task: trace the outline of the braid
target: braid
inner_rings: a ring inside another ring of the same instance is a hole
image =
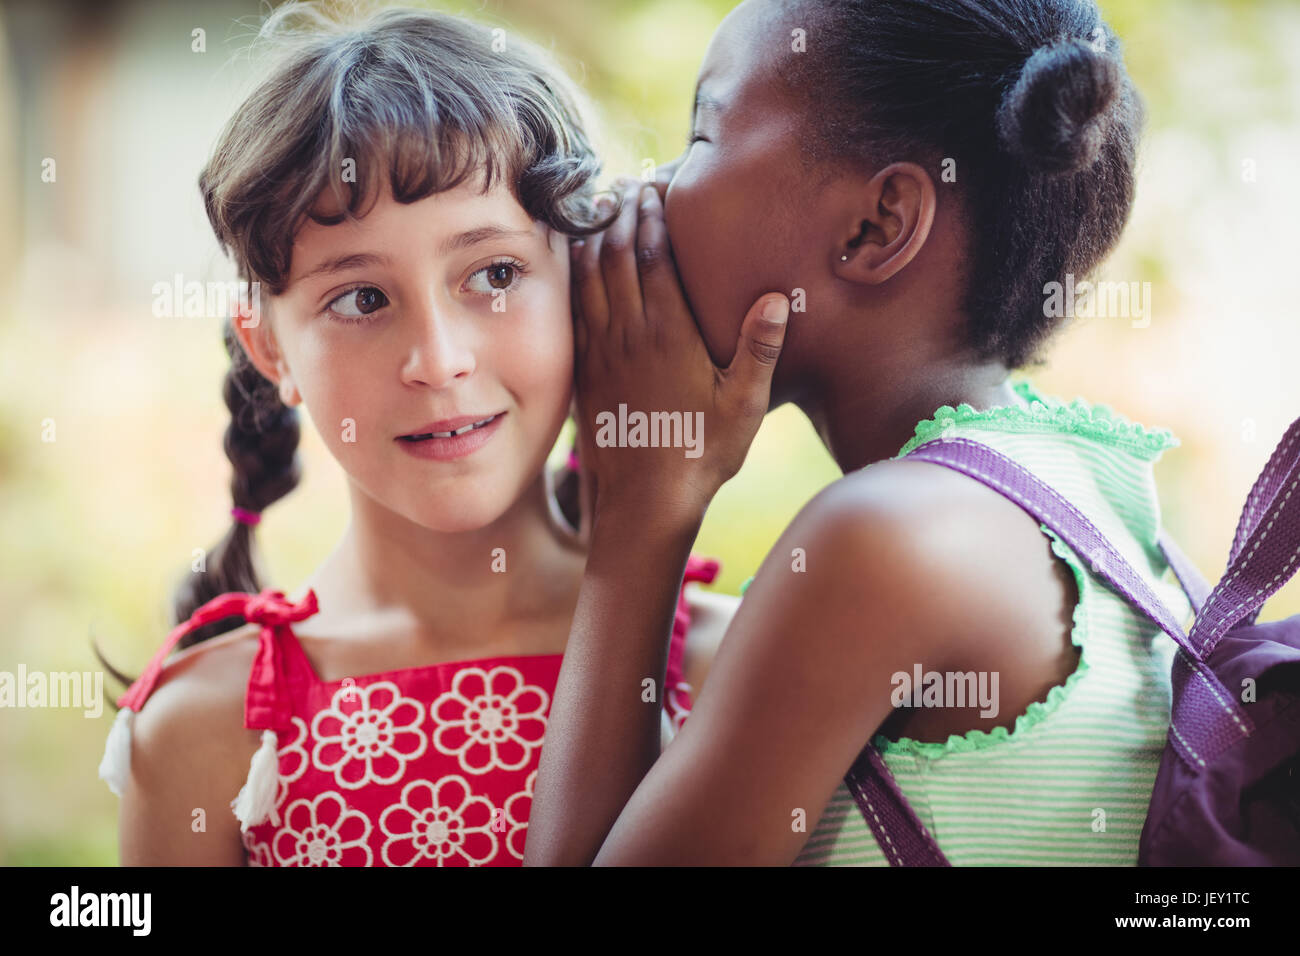
[[[258,513],[293,490],[302,474],[297,454],[300,432],[297,410],[282,403],[275,385],[264,378],[247,358],[228,318],[223,327],[224,344],[232,362],[223,386],[223,396],[232,416],[223,445],[234,469],[230,488],[234,505]],[[209,553],[204,570],[185,575],[173,595],[173,623],[188,620],[197,608],[223,593],[233,591],[260,592],[260,579],[255,566],[251,526],[237,521]],[[234,629],[244,622],[238,615],[205,624],[181,638],[177,647],[184,648]],[[92,651],[110,675],[127,687],[136,679],[112,666],[92,637]]]
[[[247,358],[228,318],[223,327],[224,344],[232,362],[223,386],[223,397],[232,417],[224,438],[225,452],[232,465],[231,495],[234,506],[258,513],[296,488],[302,472],[297,452],[300,434],[298,412],[281,401],[276,386],[264,377]],[[187,575],[172,597],[175,622],[187,620],[200,605],[230,590],[256,593],[262,589],[256,565],[251,525],[233,520],[232,527],[210,552],[204,570]],[[200,627],[180,640],[181,646],[188,646],[238,627],[243,619],[232,617]]]

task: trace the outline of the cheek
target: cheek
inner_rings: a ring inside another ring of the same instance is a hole
[[[761,223],[749,222],[753,206],[744,201],[744,193],[730,177],[684,170],[673,180],[665,204],[665,220],[681,280],[710,357],[720,367],[730,363],[748,302],[742,303],[743,292],[748,286],[755,264],[751,261],[752,239],[761,233]]]
[[[567,284],[548,283],[541,288],[519,293],[516,306],[507,305],[507,312],[492,317],[503,321],[493,332],[491,344],[492,365],[504,385],[521,405],[526,414],[563,418],[567,412],[572,384],[574,362],[572,325]]]
[[[363,348],[341,348],[326,335],[300,337],[292,364],[302,401],[326,444],[341,461],[356,451],[364,439],[367,448],[371,439],[391,439],[387,432],[397,426],[384,402],[383,393],[373,385],[386,372],[391,376],[391,366],[385,366]]]

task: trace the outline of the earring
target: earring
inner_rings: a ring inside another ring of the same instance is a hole
[[[869,225],[868,221],[863,220],[858,235],[848,241],[848,246],[855,249],[865,240]],[[849,258],[847,254],[841,254],[841,261],[847,262]]]
[[[279,392],[282,403],[287,406],[292,406],[296,398],[296,391],[293,387],[292,383],[286,378],[282,378],[279,384]]]

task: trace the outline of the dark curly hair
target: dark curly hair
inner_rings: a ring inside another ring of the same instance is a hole
[[[808,109],[809,164],[881,164],[911,158],[938,172],[946,158],[955,160],[956,181],[970,238],[970,253],[963,264],[970,343],[982,359],[999,358],[1011,369],[1029,363],[1059,324],[1044,316],[1044,285],[1090,275],[1114,246],[1128,218],[1134,196],[1136,151],[1144,118],[1143,104],[1125,69],[1118,40],[1091,0],[788,0],[787,9],[808,30],[809,50],[793,58],[785,80]]]

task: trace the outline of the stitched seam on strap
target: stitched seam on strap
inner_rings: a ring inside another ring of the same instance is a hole
[[[1170,730],[1183,745],[1186,750],[1190,753],[1201,767],[1205,767],[1206,763],[1177,730],[1172,718],[1170,724]]]
[[[1213,628],[1203,644],[1207,645],[1218,639],[1227,628],[1232,617],[1248,603],[1263,594],[1300,556],[1300,546],[1298,546],[1279,574],[1269,584],[1241,602]],[[1263,543],[1276,520],[1276,515],[1262,530],[1258,539],[1248,555],[1241,559],[1237,569],[1226,582],[1222,582],[1211,596],[1211,600],[1228,584],[1242,573]],[[1299,473],[1284,495],[1277,509],[1279,513],[1300,482]]]
[[[867,806],[879,827],[879,831],[888,845],[887,850],[892,851],[896,860],[900,866],[904,866],[905,864],[897,848],[894,844],[876,810],[865,793],[862,793],[862,800]]]
[[[1261,489],[1266,485],[1278,466],[1271,463],[1275,460],[1280,461],[1286,458],[1295,442],[1300,436],[1299,431],[1276,456],[1270,459],[1270,464],[1266,465],[1264,471],[1259,480],[1258,485]],[[1249,527],[1254,515],[1254,511],[1258,504],[1255,494],[1251,495],[1247,502],[1246,520],[1243,524],[1243,531]],[[1244,542],[1234,541],[1239,546]]]

